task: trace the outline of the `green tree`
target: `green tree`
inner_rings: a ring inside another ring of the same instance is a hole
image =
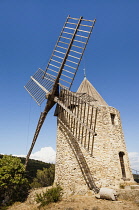
[[[52,185],[54,181],[55,169],[55,165],[51,165],[51,167],[49,168],[43,168],[43,170],[37,170],[37,174],[35,179],[34,177],[32,184],[31,182],[31,187],[33,188],[44,187],[51,186]]]
[[[16,157],[13,157],[8,155],[4,155],[2,159],[0,159],[0,204],[3,205],[9,205],[16,201],[24,201],[27,196],[29,187],[28,181],[25,177],[24,179],[25,169],[25,168],[23,164],[21,162],[20,158]]]

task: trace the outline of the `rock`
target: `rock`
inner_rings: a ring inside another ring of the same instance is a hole
[[[98,199],[100,199],[100,195],[98,194],[94,196]]]
[[[129,190],[131,190],[131,187],[129,186],[125,186],[124,189]]]
[[[139,189],[139,185],[130,185],[131,189]]]
[[[106,188],[100,188],[99,194],[101,199],[105,199],[115,201],[117,197],[116,191],[114,189]]]

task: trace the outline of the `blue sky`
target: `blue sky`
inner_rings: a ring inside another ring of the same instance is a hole
[[[86,19],[97,19],[96,23],[84,56],[84,60],[81,64],[73,86],[73,92],[77,89],[83,79],[83,69],[85,64],[87,77],[109,105],[115,107],[120,111],[127,148],[128,152],[136,154],[139,162],[139,29],[138,25],[139,21],[139,0],[73,0],[69,1],[59,0],[0,0],[0,153],[13,154],[21,155],[26,154],[30,145],[40,113],[43,110],[44,104],[40,107],[33,101],[23,87],[38,68],[45,68],[64,23],[67,16],[76,17],[82,16]],[[45,122],[33,152],[35,152],[44,147],[49,147],[56,148],[56,119],[53,115],[53,109],[49,114]]]

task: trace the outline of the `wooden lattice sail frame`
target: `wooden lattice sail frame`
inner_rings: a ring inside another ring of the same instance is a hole
[[[95,110],[93,109],[93,105],[90,109],[90,100],[95,100],[86,95],[79,94],[75,94],[70,91],[72,85],[86,47],[94,26],[96,19],[92,20],[87,20],[82,17],[78,18],[73,18],[68,16],[53,51],[45,71],[40,69],[31,77],[30,81],[26,84],[25,88],[37,103],[39,106],[46,98],[47,100],[46,105],[44,111],[41,113],[34,136],[30,149],[27,155],[26,160],[25,167],[26,167],[30,156],[44,121],[50,109],[57,103],[58,105],[57,111],[59,118],[58,118],[64,129],[71,135],[74,140],[72,143],[73,149],[75,145],[75,154],[77,157],[78,162],[84,172],[84,177],[89,188],[95,190],[93,191],[98,192],[98,188],[96,187],[87,165],[84,158],[80,159],[76,153],[77,141],[80,141],[87,150],[92,154],[93,150],[93,139],[95,135],[95,120],[97,116],[97,109]],[[78,116],[79,106],[83,114],[81,119]],[[60,117],[62,112],[64,113],[65,117],[64,119]],[[75,125],[76,129],[71,126],[70,121]],[[85,141],[83,141],[84,135],[88,136]],[[86,109],[88,114],[86,119],[85,117]],[[94,121],[94,125],[92,128],[92,118]],[[66,118],[67,116],[69,120],[67,125]],[[73,106],[76,107],[73,112]]]

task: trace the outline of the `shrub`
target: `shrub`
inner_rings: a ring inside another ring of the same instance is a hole
[[[29,186],[27,179],[24,177],[25,169],[24,165],[22,164],[20,159],[18,157],[14,157],[6,155],[5,154],[1,160],[0,158],[0,204],[4,206],[9,205],[16,201],[24,201],[27,196],[28,192]]]
[[[53,184],[54,180],[55,170],[55,166],[53,165],[52,164],[50,168],[43,168],[43,170],[37,170],[37,174],[35,179],[34,177],[32,184],[31,182],[31,187],[33,188],[44,187],[51,186]]]
[[[59,202],[57,201],[61,200],[62,194],[62,189],[58,184],[56,187],[52,187],[52,188],[45,190],[47,191],[39,194],[36,194],[36,202],[39,203],[40,203],[40,207],[43,206],[48,205],[50,203],[55,202]]]

